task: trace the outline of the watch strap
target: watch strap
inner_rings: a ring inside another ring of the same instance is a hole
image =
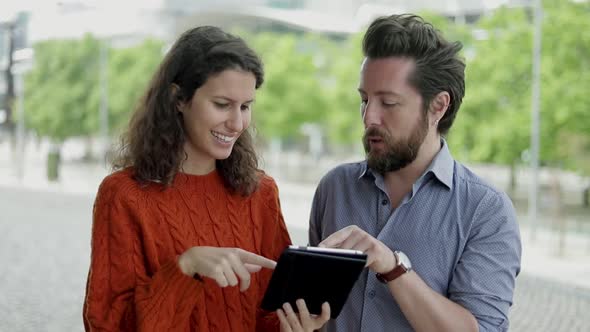
[[[398,255],[395,251],[394,255],[396,259],[396,263],[397,265],[390,271],[386,273],[380,274],[381,273],[376,274],[376,278],[381,282],[384,283],[388,283],[396,279],[410,270],[407,268],[402,264]]]

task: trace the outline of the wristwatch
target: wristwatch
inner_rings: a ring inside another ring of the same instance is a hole
[[[376,274],[376,278],[381,282],[386,284],[394,280],[404,274],[412,270],[412,266],[410,261],[408,257],[403,252],[399,251],[394,251],[393,253],[396,259],[396,266],[390,271],[386,273],[382,274]]]

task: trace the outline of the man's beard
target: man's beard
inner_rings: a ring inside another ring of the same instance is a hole
[[[366,130],[363,139],[363,144],[365,149],[368,167],[382,174],[389,172],[397,171],[405,167],[414,161],[417,157],[419,149],[424,141],[428,131],[428,126],[427,117],[423,114],[408,139],[404,140],[395,140],[387,131],[375,127],[371,127]],[[382,139],[384,147],[383,151],[372,151],[368,137],[377,136]]]

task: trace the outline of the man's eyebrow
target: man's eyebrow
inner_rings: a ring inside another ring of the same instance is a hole
[[[380,90],[375,93],[377,95],[387,95],[401,97],[401,94],[397,93],[393,91],[384,90]],[[359,93],[366,94],[368,94],[362,89],[358,88]]]
[[[388,91],[382,90],[384,91],[377,91],[376,94],[379,95],[391,95],[401,97],[401,94],[397,93],[393,91]]]

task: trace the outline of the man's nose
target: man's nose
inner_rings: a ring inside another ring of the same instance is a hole
[[[373,126],[377,126],[381,125],[381,114],[380,110],[376,106],[374,102],[368,101],[361,107],[363,107],[362,111],[363,121],[365,128],[367,128]]]

